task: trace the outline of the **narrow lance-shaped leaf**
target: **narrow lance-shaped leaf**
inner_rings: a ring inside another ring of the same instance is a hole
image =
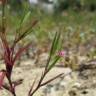
[[[21,25],[22,25],[27,22],[27,21],[29,18],[31,14],[31,11],[29,11],[24,17],[22,21],[21,20]]]
[[[52,56],[54,48],[55,43],[57,36],[57,32],[56,32],[53,40],[52,45],[50,52],[50,56]]]
[[[18,33],[23,25],[24,24],[26,23],[31,14],[30,10],[27,14],[25,14],[21,20],[19,27],[17,30],[19,31],[17,31]]]
[[[11,54],[11,50],[9,46],[8,41],[7,42],[5,34],[1,34],[2,45],[4,53],[3,54],[3,58],[6,64],[10,64],[10,63],[12,59]]]
[[[47,81],[46,81],[39,86],[43,86],[49,83],[59,77],[63,75],[63,73],[60,74],[54,77]]]
[[[8,55],[10,54],[10,50],[8,42],[7,42],[5,34],[1,34],[1,38],[3,47],[4,47],[4,52],[5,50],[7,56]]]
[[[59,43],[60,39],[60,32],[58,32],[57,35],[57,37],[54,43],[54,45],[53,54],[57,52],[55,51],[57,51],[59,47],[58,48],[60,41]]]
[[[34,20],[30,26],[29,25],[28,29],[26,29],[23,33],[22,31],[22,35],[21,33],[15,41],[15,44],[26,37],[28,35],[32,32],[31,29],[36,25],[38,21],[36,20]]]
[[[14,58],[13,61],[14,63],[19,57],[20,59],[20,57],[23,52],[29,48],[32,43],[28,43],[27,45],[22,48],[19,49],[17,53],[16,53]]]
[[[60,56],[56,56],[56,58],[54,60],[50,65],[49,63],[48,70],[49,71],[54,67],[56,63],[60,58]]]
[[[22,84],[23,80],[22,79],[18,79],[20,80],[17,80],[13,82],[12,83],[13,87],[15,87],[21,84]],[[9,85],[8,83],[4,83],[3,85],[2,83],[2,87],[8,91],[11,92],[12,90]]]
[[[58,33],[56,32],[53,40],[50,52],[49,57],[49,58],[46,65],[45,70],[47,70],[47,68],[51,60],[52,55],[55,53],[59,42],[60,37],[60,33]]]
[[[12,49],[13,52],[14,50],[14,48],[17,42],[18,38],[18,35],[20,38],[21,30],[20,32],[21,28],[25,22],[26,21],[28,20],[25,20],[29,17],[30,11],[28,13],[24,15],[21,19],[20,24],[19,23],[17,29],[16,27],[15,38],[13,44],[11,49]]]

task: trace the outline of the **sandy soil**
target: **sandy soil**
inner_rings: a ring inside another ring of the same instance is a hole
[[[63,75],[62,77],[57,79],[44,87],[43,87],[40,89],[38,91],[34,96],[96,96],[96,74],[90,78],[90,77],[86,79],[87,78],[82,78],[78,76],[78,72],[72,72],[73,71],[69,68],[58,67],[54,67],[47,76],[46,75],[45,81],[57,75],[57,74],[64,73],[64,77]],[[17,96],[28,96],[28,92],[32,83],[33,82],[35,77],[38,76],[38,78],[36,82],[38,82],[39,79],[44,69],[43,67],[41,68],[32,67],[34,66],[34,65],[32,61],[28,61],[26,62],[21,62],[23,63],[19,66],[21,67],[15,67],[13,71],[12,79],[13,81],[16,80],[21,79],[19,78],[24,79],[23,83],[20,85],[16,87],[16,92]],[[1,90],[0,92],[0,96],[11,96],[11,94],[4,90]],[[96,72],[96,68],[94,71]],[[1,68],[4,67],[3,65]],[[68,73],[70,73],[71,71],[71,74]],[[66,75],[67,74],[69,75]]]

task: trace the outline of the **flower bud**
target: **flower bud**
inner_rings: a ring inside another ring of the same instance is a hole
[[[65,55],[65,51],[59,51],[58,54],[58,56],[63,57]]]

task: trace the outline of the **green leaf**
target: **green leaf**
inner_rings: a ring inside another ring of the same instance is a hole
[[[31,14],[30,10],[29,12],[26,13],[21,20],[21,21],[18,28],[17,29],[18,34],[19,33],[22,26],[26,23],[29,18]]]
[[[23,18],[21,21],[20,26],[21,26],[26,23],[29,18],[31,14],[31,11],[29,11]]]
[[[56,32],[55,36],[53,40],[52,47],[51,46],[50,56],[54,54],[58,48],[58,46],[60,38],[60,32]]]
[[[53,54],[55,53],[58,48],[60,37],[60,32],[59,34],[58,32],[57,37],[54,43],[54,47]]]
[[[54,67],[56,63],[60,58],[60,56],[56,56],[56,57],[52,63],[48,66],[48,71],[49,71]]]
[[[60,33],[58,33],[56,32],[53,40],[50,52],[49,57],[49,58],[46,65],[45,70],[47,70],[47,66],[48,67],[53,55],[55,54],[58,48],[58,44],[60,39]],[[54,65],[53,63],[52,67]],[[54,63],[55,63],[55,62],[54,61]],[[50,68],[49,67],[49,69],[50,69]]]
[[[29,29],[27,29],[23,32],[20,34],[19,35],[17,41],[16,39],[16,43],[23,39],[32,32],[32,28],[36,25],[38,21],[36,20],[34,20],[30,26],[27,28]]]

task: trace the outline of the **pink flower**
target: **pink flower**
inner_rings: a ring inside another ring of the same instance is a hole
[[[59,51],[58,54],[58,56],[63,57],[65,55],[65,51]]]
[[[5,74],[5,72],[4,71],[0,71],[0,90],[1,88],[4,80]]]

